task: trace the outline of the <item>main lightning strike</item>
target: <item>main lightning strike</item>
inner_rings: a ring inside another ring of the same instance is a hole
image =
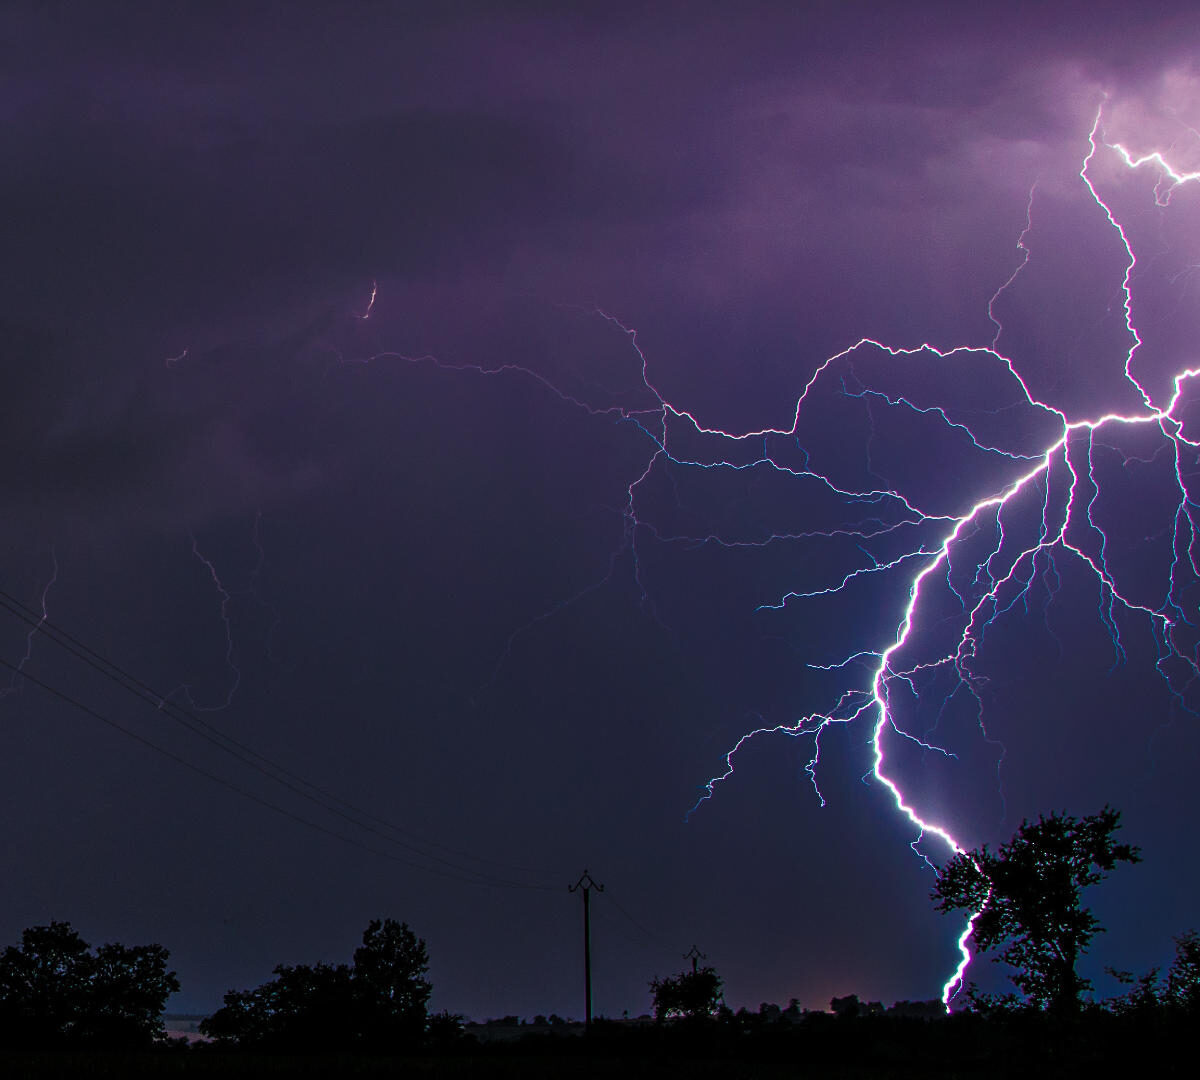
[[[714,532],[701,536],[674,535],[652,523],[639,505],[640,491],[660,462],[686,468],[743,470],[766,468],[815,484],[849,504],[891,508],[895,520],[878,517],[840,528],[773,535],[768,541],[817,537],[867,540],[908,529],[940,529],[940,538],[925,538],[908,551],[849,571],[833,585],[784,593],[770,608],[843,592],[857,578],[903,572],[914,563],[906,605],[890,645],[858,650],[840,661],[808,665],[826,672],[868,669],[864,682],[842,688],[829,709],[814,711],[792,724],[763,724],[741,736],[725,756],[725,771],[707,782],[689,817],[734,771],[734,758],[746,743],[763,735],[812,736],[814,749],[805,769],[823,806],[825,801],[817,782],[821,734],[831,725],[871,719],[872,764],[866,775],[884,788],[917,833],[911,847],[933,869],[933,864],[917,845],[932,836],[952,854],[964,850],[948,824],[925,817],[888,768],[888,732],[928,750],[954,756],[931,740],[906,730],[896,721],[890,697],[899,683],[919,698],[919,679],[949,671],[957,682],[945,704],[962,688],[974,701],[979,730],[987,740],[979,678],[973,669],[989,626],[1027,597],[1035,579],[1058,582],[1054,553],[1073,555],[1093,576],[1100,592],[1099,615],[1112,636],[1118,661],[1124,654],[1117,622],[1118,609],[1148,619],[1159,648],[1158,672],[1181,705],[1184,694],[1168,667],[1182,662],[1190,680],[1200,681],[1200,662],[1175,641],[1174,631],[1187,620],[1178,597],[1177,575],[1184,562],[1200,580],[1199,532],[1184,470],[1185,451],[1200,449],[1200,442],[1186,438],[1179,414],[1187,383],[1200,377],[1200,367],[1177,371],[1169,401],[1159,406],[1135,373],[1135,360],[1143,344],[1134,322],[1132,284],[1138,263],[1127,232],[1094,184],[1088,169],[1103,149],[1111,151],[1129,170],[1156,167],[1155,203],[1165,207],[1173,193],[1200,176],[1177,168],[1158,152],[1134,157],[1122,144],[1101,141],[1102,108],[1096,112],[1078,177],[1124,247],[1125,267],[1121,282],[1122,324],[1129,341],[1122,374],[1142,398],[1141,412],[1076,419],[1034,394],[1014,359],[999,350],[1004,328],[995,307],[1030,263],[1036,185],[1030,190],[1024,226],[1017,241],[1022,260],[989,300],[986,313],[995,330],[989,343],[942,349],[930,343],[901,348],[866,336],[820,362],[802,388],[788,427],[734,432],[704,425],[694,413],[673,403],[656,388],[635,331],[604,310],[595,313],[624,333],[640,367],[641,384],[652,399],[643,406],[597,406],[559,387],[536,370],[515,363],[489,367],[385,351],[352,362],[396,361],[485,376],[526,377],[585,414],[633,426],[649,443],[648,457],[633,470],[625,493],[623,541],[600,578],[512,633],[496,668],[508,660],[517,637],[611,579],[621,550],[631,553],[635,577],[645,599],[637,550],[639,532],[665,542],[746,546],[763,542],[728,540]],[[981,452],[1003,460],[1018,473],[959,513],[937,513],[896,488],[850,488],[813,468],[776,461],[767,448],[772,436],[799,442],[803,414],[822,382],[835,377],[838,366],[871,349],[894,360],[974,361],[999,365],[1017,389],[1018,403],[1052,424],[1053,439],[1032,452],[981,439],[946,407],[921,405],[911,396],[842,385],[842,395],[936,419]],[[1179,501],[1169,585],[1161,604],[1151,605],[1123,591],[1108,563],[1108,540],[1094,513],[1101,489],[1095,458],[1097,435],[1109,429],[1155,427],[1173,450]],[[962,607],[961,631],[952,649],[932,656],[904,659],[921,625],[927,592],[939,578]],[[738,446],[739,457],[677,452],[672,434],[676,426]],[[1027,494],[1041,499],[1041,523],[1034,537],[1023,540],[1010,534],[1005,515]],[[970,583],[955,584],[955,554],[990,525],[996,540],[982,557],[975,555]],[[959,962],[941,992],[948,1010],[972,958],[969,943],[977,912],[958,936]],[[370,317],[378,289],[374,284],[363,319]],[[748,459],[743,448],[762,442],[761,452]],[[1056,497],[1055,484],[1066,482],[1066,496]],[[1083,445],[1086,465],[1077,459]]]
[[[995,494],[980,499],[955,520],[933,551],[922,548],[847,573],[839,583],[805,592],[788,592],[773,606],[843,591],[855,577],[893,570],[915,560],[921,565],[909,584],[908,601],[893,642],[881,651],[860,651],[836,664],[811,666],[825,670],[843,669],[874,656],[868,690],[844,689],[832,709],[808,715],[793,725],[765,725],[743,735],[725,757],[726,771],[707,783],[695,810],[734,769],[733,758],[747,741],[766,734],[813,735],[814,753],[806,768],[822,806],[825,800],[816,782],[821,733],[827,725],[873,716],[873,766],[869,774],[889,792],[897,809],[918,830],[913,848],[926,836],[936,837],[954,854],[964,850],[947,825],[924,818],[887,769],[887,732],[914,739],[894,722],[889,700],[893,681],[905,682],[915,692],[915,674],[949,666],[975,699],[982,731],[982,708],[970,668],[986,627],[1030,589],[1039,556],[1058,549],[1076,556],[1093,574],[1108,602],[1100,608],[1119,654],[1122,649],[1114,613],[1116,607],[1147,617],[1160,644],[1159,671],[1179,701],[1183,698],[1164,667],[1168,659],[1182,660],[1193,678],[1200,677],[1200,665],[1175,644],[1171,634],[1184,613],[1174,598],[1182,526],[1190,533],[1184,548],[1192,572],[1200,578],[1195,555],[1197,532],[1182,462],[1184,449],[1200,445],[1185,436],[1177,414],[1187,381],[1200,377],[1200,368],[1189,368],[1175,374],[1173,395],[1159,408],[1134,373],[1134,356],[1143,344],[1133,320],[1132,281],[1137,261],[1127,233],[1092,182],[1087,169],[1097,153],[1102,111],[1098,111],[1088,138],[1088,151],[1078,174],[1125,248],[1126,266],[1122,282],[1124,327],[1132,341],[1125,355],[1124,375],[1139,393],[1146,409],[1134,416],[1111,412],[1092,419],[1070,420],[1064,411],[1034,397],[1013,360],[998,351],[1003,329],[994,306],[1028,264],[1031,255],[1025,241],[1033,226],[1033,189],[1018,244],[1023,260],[988,303],[988,317],[997,329],[988,349],[941,350],[926,342],[914,349],[896,348],[866,337],[822,362],[802,390],[788,431],[768,429],[738,434],[703,427],[689,412],[671,409],[701,432],[738,440],[797,434],[808,394],[827,371],[862,348],[872,347],[895,357],[927,353],[943,360],[963,351],[985,353],[1005,364],[1029,406],[1055,416],[1062,434],[1039,454],[1029,456],[982,443],[940,407],[922,407],[905,397],[865,390],[852,396],[876,396],[892,407],[938,416],[947,427],[966,432],[978,450],[1037,462]],[[1123,594],[1106,561],[1107,539],[1092,513],[1100,492],[1093,455],[1097,432],[1122,425],[1157,427],[1173,447],[1180,500],[1176,516],[1176,543],[1167,596],[1158,608]],[[965,617],[955,651],[908,667],[894,662],[911,641],[921,614],[924,587],[942,571],[952,592],[963,602]],[[952,550],[986,520],[994,520],[998,541],[976,568],[975,581],[983,590],[971,606],[950,581]],[[1006,540],[1002,512],[1026,491],[1044,487],[1041,532],[1035,539],[1004,559],[1006,569],[994,568]],[[1119,144],[1107,144],[1131,170],[1152,164],[1163,174],[1155,188],[1156,203],[1164,207],[1180,185],[1200,179],[1200,173],[1177,170],[1158,152],[1135,157]],[[1071,456],[1075,437],[1086,439],[1090,495],[1083,516],[1100,539],[1098,551],[1092,553],[1071,537],[1080,494],[1080,473]],[[972,957],[968,946],[977,912],[958,937],[959,963],[943,988],[942,999],[948,1010]],[[1051,525],[1051,475],[1057,466],[1065,468],[1070,484],[1056,523]],[[923,521],[933,521],[898,491],[868,493],[896,499]],[[1001,606],[1001,591],[1015,585],[1017,594],[1007,606]]]

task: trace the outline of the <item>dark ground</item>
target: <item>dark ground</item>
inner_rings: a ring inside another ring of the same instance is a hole
[[[465,1046],[434,1056],[380,1056],[332,1054],[257,1055],[198,1048],[173,1048],[135,1055],[62,1053],[0,1055],[0,1077],[37,1078],[62,1075],[89,1077],[401,1077],[536,1078],[566,1076],[594,1077],[785,1078],[844,1080],[933,1077],[946,1078],[1161,1076],[1194,1076],[1194,1061],[1189,1058],[1194,1027],[1187,1019],[1146,1022],[1102,1016],[1080,1018],[1064,1028],[1030,1016],[998,1023],[964,1015],[945,1021],[898,1020],[827,1021],[745,1035],[714,1029],[648,1029],[635,1034],[597,1030],[589,1040],[535,1036],[507,1046]]]

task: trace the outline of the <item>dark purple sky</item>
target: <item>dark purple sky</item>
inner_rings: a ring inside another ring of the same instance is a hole
[[[989,301],[1030,260],[993,306],[999,343],[1032,393],[1076,421],[1143,407],[1124,371],[1126,251],[1079,174],[1100,103],[1100,138],[1200,168],[1200,42],[1190,5],[7,5],[0,28],[3,589],[233,738],[356,806],[444,846],[439,857],[491,877],[546,887],[471,885],[367,852],[429,865],[220,752],[35,635],[27,670],[142,738],[354,843],[298,823],[212,782],[28,684],[0,699],[0,790],[7,825],[0,937],[70,919],[90,940],[162,941],[185,987],[172,1009],[205,1011],[279,964],[346,959],[372,916],[406,919],[429,942],[436,1006],[477,1016],[581,1012],[578,901],[565,888],[586,865],[608,890],[594,905],[596,1010],[643,1012],[648,982],[696,943],[723,974],[732,1004],[935,997],[955,963],[958,925],[932,911],[930,870],[908,848],[916,833],[869,771],[874,711],[823,734],[817,775],[823,807],[805,771],[813,738],[765,735],[744,746],[734,774],[684,823],[745,731],[827,712],[847,686],[870,689],[870,662],[821,672],[857,650],[884,650],[895,641],[919,558],[834,595],[762,609],[920,548],[937,549],[947,521],[903,525],[897,500],[838,499],[804,468],[842,490],[897,489],[929,515],[960,516],[1029,467],[969,444],[1037,455],[1059,437],[1061,422],[1022,399],[1021,388],[996,355],[894,356],[868,347],[825,369],[791,434],[728,442],[674,418],[664,436],[657,394],[705,429],[791,429],[799,396],[823,360],[868,336],[896,347],[991,345]],[[1115,606],[1087,565],[1060,545],[1000,593],[968,684],[982,706],[944,672],[892,683],[895,721],[959,755],[950,759],[894,737],[896,777],[922,811],[966,843],[999,842],[1026,814],[1123,809],[1127,838],[1144,847],[1095,899],[1109,931],[1089,969],[1147,967],[1195,920],[1199,696],[1152,616]],[[1109,539],[1104,552],[1112,579],[1135,604],[1167,610],[1183,657],[1195,649],[1197,583],[1177,530],[1175,447],[1158,428],[1108,425],[1090,446],[1101,489],[1075,493]],[[1132,280],[1134,320],[1144,341],[1133,372],[1158,406],[1196,361],[1200,183],[1157,206],[1153,167],[1131,172],[1102,144],[1087,174],[1124,227],[1140,263]],[[1013,500],[1003,524],[1011,546],[1036,536],[1039,514],[1061,504],[1071,465],[1086,475],[1087,441],[1074,440],[1049,492]],[[953,649],[963,618],[940,569],[913,662]],[[965,539],[949,583],[964,596],[995,539],[994,519]],[[0,611],[0,660],[17,663],[29,628]],[[1069,540],[1099,550],[1078,513]]]

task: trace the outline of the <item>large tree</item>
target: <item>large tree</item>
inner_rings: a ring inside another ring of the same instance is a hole
[[[390,920],[372,920],[364,932],[361,945],[354,953],[354,980],[362,1013],[364,1037],[374,1044],[408,1043],[423,1036],[426,1026],[428,1001],[433,987],[426,977],[428,969],[428,955],[424,941],[417,937],[407,924]]]
[[[107,943],[94,951],[67,922],[54,922],[24,930],[20,946],[8,946],[0,956],[0,1036],[6,1044],[42,1048],[65,1046],[133,1047],[149,1044],[163,1035],[162,1014],[167,998],[180,988],[175,973],[167,970],[168,951],[160,945],[126,946]]]
[[[1138,848],[1114,840],[1120,824],[1120,813],[1107,806],[1099,813],[1078,819],[1065,814],[1042,816],[1035,822],[1024,821],[1012,839],[993,852],[986,847],[958,853],[942,867],[932,894],[942,912],[965,911],[976,914],[972,937],[981,952],[999,949],[996,959],[1013,967],[1012,981],[1036,1007],[1068,1013],[1079,1009],[1082,994],[1091,984],[1077,973],[1077,961],[1103,929],[1091,911],[1081,905],[1081,891],[1100,882],[1120,862],[1139,862]]]

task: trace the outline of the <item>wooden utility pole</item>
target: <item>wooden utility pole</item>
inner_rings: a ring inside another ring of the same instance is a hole
[[[567,886],[570,893],[582,891],[583,905],[584,967],[585,975],[585,1031],[590,1031],[592,1016],[591,969],[590,942],[590,892],[593,887],[599,892],[604,892],[604,886],[594,881],[586,869],[574,885]]]
[[[683,958],[691,960],[693,974],[697,973],[697,962],[701,959],[707,959],[706,954],[700,953],[694,944],[689,951]]]

